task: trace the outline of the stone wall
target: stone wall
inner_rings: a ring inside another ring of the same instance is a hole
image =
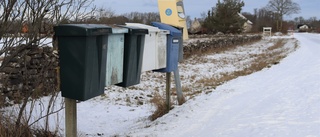
[[[184,55],[186,58],[196,53],[202,53],[207,51],[218,50],[222,50],[226,48],[238,46],[252,42],[254,42],[262,39],[262,35],[195,35],[190,37],[190,39],[185,42],[184,45],[183,52],[184,50]]]
[[[12,104],[21,102],[23,98],[28,97],[34,98],[46,95],[50,93],[58,90],[58,82],[57,78],[58,70],[58,53],[48,46],[44,47],[32,46],[28,47],[25,45],[20,45],[9,50],[9,52],[2,62],[4,64],[0,70],[0,104],[7,106]]]

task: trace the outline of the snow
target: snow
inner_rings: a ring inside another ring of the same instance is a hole
[[[148,102],[152,97],[155,92],[163,93],[164,89],[164,75],[160,73],[143,73],[142,83],[131,88],[121,88],[114,86],[108,87],[104,95],[82,102],[77,103],[77,118],[79,135],[92,137],[99,136],[168,137],[207,137],[211,136],[224,137],[248,137],[252,136],[267,137],[320,137],[320,59],[318,53],[320,53],[320,34],[299,33],[295,33],[294,37],[299,41],[300,48],[292,53],[278,64],[271,67],[247,76],[239,77],[211,90],[209,94],[203,93],[189,100],[184,104],[180,106],[176,106],[169,113],[154,121],[148,119],[152,112],[155,108]],[[222,53],[215,55],[209,55],[202,58],[207,59],[213,59],[218,61],[211,63],[197,64],[197,61],[189,61],[179,64],[180,74],[184,77],[182,80],[182,86],[192,86],[192,80],[189,80],[192,74],[196,72],[202,77],[211,76],[221,73],[229,72],[245,68],[247,62],[252,59],[250,55],[260,52],[271,46],[272,39],[285,38],[290,39],[294,36],[276,36],[267,38],[260,42],[250,45],[244,49],[240,47],[231,53]],[[50,118],[51,126],[52,130],[58,125],[61,133],[64,134],[64,110]],[[242,57],[231,64],[224,66],[218,60],[226,59],[232,59]],[[39,105],[44,108],[49,97],[44,97],[42,101]],[[293,40],[289,40],[286,47],[295,46]],[[61,95],[58,95],[57,101],[58,103],[62,101]],[[159,91],[154,91],[156,86]],[[34,119],[41,116],[33,116]],[[146,75],[153,78],[146,78]]]
[[[173,136],[177,137],[194,136],[211,136],[228,137],[241,136],[245,137],[256,136],[269,137],[267,136],[288,137],[320,137],[320,59],[318,54],[320,51],[320,38],[318,34],[295,34],[295,38],[299,39],[301,48],[283,60],[280,64],[248,76],[238,78],[220,86],[208,95],[201,95],[181,106],[177,107],[168,114],[152,123],[150,127],[144,128],[141,126],[126,132],[121,135],[138,136],[155,136],[164,137]]]

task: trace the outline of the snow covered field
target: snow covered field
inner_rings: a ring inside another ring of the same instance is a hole
[[[294,53],[290,47],[295,46],[295,41],[289,37],[281,37],[291,40],[284,46],[288,47],[288,53],[293,52],[278,64],[271,67],[247,76],[240,77],[223,84],[214,89],[199,85],[194,84],[197,80],[211,76],[218,77],[222,74],[244,69],[248,66],[248,62],[252,61],[253,54],[261,52],[270,47],[277,37],[269,38],[245,47],[240,47],[231,51],[204,56],[199,60],[190,59],[179,65],[182,82],[182,86],[193,92],[195,89],[189,87],[204,87],[200,90],[210,91],[207,95],[205,91],[193,97],[189,97],[187,102],[181,106],[176,106],[166,115],[154,121],[150,121],[149,118],[155,108],[148,102],[156,91],[162,95],[165,89],[165,75],[160,73],[153,73],[151,72],[143,73],[141,84],[127,89],[114,86],[106,88],[105,95],[97,97],[87,101],[78,103],[77,111],[78,113],[78,129],[80,137],[110,136],[157,137],[249,137],[320,137],[320,59],[318,53],[320,53],[320,35],[316,34],[301,33],[293,35],[299,42],[300,47]],[[53,129],[58,125],[61,133],[64,134],[64,113],[62,110],[57,116],[51,117],[51,126]],[[44,97],[42,104],[38,105],[44,108],[48,97]],[[231,60],[236,60],[229,63],[231,64],[221,63],[222,60]],[[63,99],[59,96],[57,103]],[[33,115],[35,119],[40,116]],[[171,84],[173,88],[175,84]]]

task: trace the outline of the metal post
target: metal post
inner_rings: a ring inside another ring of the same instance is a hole
[[[77,137],[77,111],[76,100],[67,98],[65,98],[65,128],[66,132],[65,130],[66,137]]]
[[[179,105],[183,105],[181,104],[185,103],[185,99],[182,92],[181,83],[179,72],[179,70],[177,69],[175,70],[174,71],[174,75],[176,87],[177,96]]]
[[[167,109],[169,112],[170,108],[170,90],[171,76],[171,72],[167,72],[166,75],[166,99]]]

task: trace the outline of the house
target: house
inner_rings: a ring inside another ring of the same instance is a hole
[[[246,21],[243,26],[243,32],[250,32],[252,29],[253,23],[240,13],[237,14],[242,18],[246,20]]]
[[[297,28],[299,31],[300,32],[308,32],[311,28],[312,27],[306,24],[299,24],[297,27]]]
[[[192,22],[189,30],[188,31],[189,33],[194,34],[201,33],[202,27],[200,23],[196,17],[193,22]]]

